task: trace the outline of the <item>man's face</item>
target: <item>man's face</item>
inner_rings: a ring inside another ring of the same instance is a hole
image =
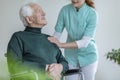
[[[86,1],[84,0],[71,0],[72,4],[74,7],[78,7],[78,8]]]
[[[47,24],[47,22],[45,18],[45,14],[41,7],[38,5],[34,4],[33,6],[32,4],[33,13],[32,18],[33,16],[33,23],[37,25],[42,25],[43,26]]]

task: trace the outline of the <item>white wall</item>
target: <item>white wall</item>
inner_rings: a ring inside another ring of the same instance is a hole
[[[95,38],[98,45],[99,51],[99,56],[100,54],[99,60],[98,71],[96,76],[96,80],[120,80],[120,75],[119,77],[120,71],[120,65],[115,64],[115,63],[108,60],[106,60],[105,54],[113,48],[116,49],[120,48],[120,35],[119,37],[120,31],[119,32],[120,28],[120,9],[119,11],[120,4],[119,6],[120,0],[96,0],[96,4],[97,10],[99,14],[99,22],[97,30],[96,38]]]
[[[118,0],[96,0],[96,8],[99,14],[99,23],[98,25],[96,37],[95,37],[97,45],[98,45],[99,53],[99,60],[98,71],[96,75],[96,80],[120,80],[119,73],[120,75],[120,66],[110,61],[106,60],[105,54],[113,48],[117,49],[118,48],[120,47],[119,45],[120,37],[118,36],[120,28],[119,25],[120,27],[120,12],[118,8],[120,7],[119,2],[120,4],[120,1]],[[6,77],[8,74],[6,63],[6,57],[5,59],[4,54],[6,51],[7,45],[9,40],[11,36],[14,32],[19,30],[23,30],[24,28],[21,22],[20,23],[18,12],[21,5],[25,0],[0,0],[0,80],[7,80],[7,77]],[[46,13],[46,17],[48,22],[48,26],[47,24],[43,29],[43,32],[51,35],[54,31],[54,26],[56,22],[59,11],[63,5],[69,3],[69,0],[38,0],[38,1],[41,5]],[[64,31],[61,41],[65,41],[66,37],[66,31]],[[26,0],[28,1],[30,1],[31,0]]]

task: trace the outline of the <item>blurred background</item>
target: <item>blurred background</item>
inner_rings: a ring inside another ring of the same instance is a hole
[[[99,21],[97,26],[97,30],[95,38],[98,47],[99,53],[99,62],[98,69],[95,80],[120,80],[120,75],[119,77],[120,71],[120,65],[117,64],[106,59],[106,53],[107,53],[113,49],[113,48],[116,49],[120,48],[120,35],[119,37],[120,31],[120,9],[119,11],[120,4],[119,6],[120,0],[93,0],[95,1],[96,9],[99,15]],[[46,16],[48,23],[42,30],[42,32],[48,34],[52,35],[54,31],[54,27],[57,20],[58,14],[60,10],[62,7],[63,6],[71,2],[69,1],[71,0],[0,0],[0,80],[8,80],[9,73],[8,72],[6,58],[4,55],[6,53],[7,45],[13,33],[20,30],[24,30],[24,27],[19,18],[19,9],[22,4],[26,2],[33,1],[37,1],[41,5],[43,9],[46,13]],[[66,30],[65,29],[61,39],[62,42],[65,42],[67,33],[66,34]],[[61,49],[62,51],[64,50],[62,49]]]

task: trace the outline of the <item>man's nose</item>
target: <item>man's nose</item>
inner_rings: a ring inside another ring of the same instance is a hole
[[[42,16],[45,16],[45,12],[42,12]]]

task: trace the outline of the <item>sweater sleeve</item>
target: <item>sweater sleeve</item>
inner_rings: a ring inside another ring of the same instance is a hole
[[[63,65],[63,69],[62,73],[66,72],[69,68],[68,65],[68,63],[62,54],[60,49],[58,49],[58,54],[56,58],[57,58],[57,63],[59,63]]]
[[[37,69],[41,68],[45,69],[45,65],[41,65],[37,63],[23,60],[23,50],[24,52],[23,44],[19,36],[15,34],[14,33],[8,45],[7,52],[7,60],[9,72],[12,74],[18,73],[24,71],[34,69],[32,68]]]

